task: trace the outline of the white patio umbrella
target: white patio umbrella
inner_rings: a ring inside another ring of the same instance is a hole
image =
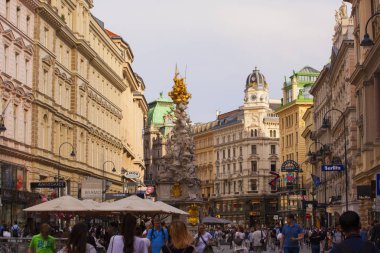
[[[85,212],[92,211],[92,208],[81,201],[68,195],[69,196],[64,196],[42,203],[25,209],[22,211],[29,212]]]
[[[113,212],[120,212],[143,213],[166,213],[160,207],[156,205],[152,202],[149,202],[137,196],[133,195],[114,202],[109,203],[105,204],[105,202],[101,204],[101,206],[94,209],[94,211]]]
[[[153,202],[152,200],[146,199],[146,201],[152,202],[161,208],[164,212],[172,214],[174,214],[189,215],[188,213],[182,210],[165,203],[161,201],[157,201]]]

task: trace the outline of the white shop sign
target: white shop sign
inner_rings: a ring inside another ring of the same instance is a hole
[[[126,178],[135,179],[140,177],[140,173],[138,172],[132,171],[128,171],[124,173],[124,177]]]

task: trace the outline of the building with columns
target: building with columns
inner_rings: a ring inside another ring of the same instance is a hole
[[[9,37],[8,45],[0,48],[6,52],[2,66],[1,86],[2,109],[10,98],[12,102],[6,112],[4,122],[7,129],[0,137],[1,164],[6,159],[3,154],[9,154],[16,166],[2,165],[2,182],[9,181],[6,189],[20,195],[20,189],[14,187],[15,182],[22,181],[24,190],[51,198],[66,194],[81,198],[102,199],[104,192],[124,192],[121,171],[139,171],[141,181],[144,175],[143,143],[142,132],[147,112],[147,104],[143,94],[145,87],[143,80],[132,70],[133,54],[130,47],[121,37],[105,28],[103,22],[91,15],[92,0],[79,0],[71,1],[51,0],[30,1],[25,1],[29,5],[18,7],[19,2],[15,0],[2,1],[1,14],[0,34],[4,37]],[[58,180],[65,183],[65,187],[58,190],[46,188],[31,188],[30,182],[54,182]],[[10,215],[19,215],[18,211],[29,204],[24,201],[17,209],[13,208]],[[18,35],[15,28],[18,21],[23,32]],[[2,199],[4,200],[4,184],[2,184]],[[12,51],[16,43],[20,50]],[[16,95],[22,88],[25,92]],[[25,139],[20,146],[21,138]],[[19,74],[16,69],[23,70]],[[10,32],[10,27],[16,31]],[[13,101],[19,101],[15,106]]]
[[[313,105],[313,98],[309,92],[311,87],[319,75],[320,72],[309,66],[306,66],[297,72],[293,71],[289,81],[285,79],[283,86],[283,95],[281,107],[276,110],[279,116],[280,128],[280,165],[288,160],[294,160],[302,169],[302,165],[305,161],[305,156],[307,152],[304,140],[301,135],[305,128],[305,124],[303,117],[307,109]],[[302,205],[302,201],[306,195],[304,184],[308,175],[302,172],[300,173],[291,172],[287,173],[283,172],[279,184],[279,211],[283,219],[289,213],[295,213],[299,223],[303,223],[305,219],[305,211]]]
[[[350,0],[345,0],[353,5],[351,15],[353,20],[354,34],[354,62],[355,68],[348,81],[354,88],[357,126],[356,131],[356,141],[355,166],[350,172],[352,182],[350,183],[352,191],[350,192],[354,199],[357,195],[357,186],[371,186],[375,186],[374,182],[376,174],[380,172],[380,115],[379,111],[380,105],[380,28],[379,22],[380,16],[378,15],[369,20],[372,15],[380,12],[380,5],[379,1]],[[375,196],[371,196],[368,200],[360,200],[360,206],[358,211],[363,220],[369,223],[380,218],[380,213],[376,212],[375,203]],[[369,36],[375,44],[371,46],[361,46],[360,44],[364,37],[366,30],[366,24],[369,19],[367,30]]]
[[[29,190],[27,175],[29,170],[32,166],[31,151],[32,137],[31,133],[32,125],[32,104],[35,100],[35,96],[32,89],[33,83],[33,72],[35,52],[33,48],[33,37],[35,14],[35,9],[39,1],[13,1],[5,0],[0,2],[0,99],[0,125],[4,124],[5,128],[0,130],[0,207],[0,220],[12,222],[22,210],[24,206],[34,204],[39,198],[39,194],[32,194]]]
[[[273,177],[269,172],[276,172],[279,165],[279,139],[278,118],[274,109],[280,105],[280,100],[269,100],[269,87],[263,74],[256,68],[247,78],[244,91],[244,104],[235,110],[218,115],[216,120],[203,124],[196,124],[193,128],[193,133],[198,174],[202,181],[202,195],[208,202],[209,207],[206,211],[210,214],[232,220],[238,223],[252,226],[256,224],[268,224],[274,222],[273,215],[277,214],[277,198],[275,193],[276,189],[267,184]],[[209,186],[211,179],[213,183],[213,189]],[[209,164],[212,158],[214,163]],[[216,171],[214,177],[212,171]]]
[[[338,222],[339,216],[346,210],[346,186],[348,191],[349,209],[358,211],[359,202],[355,199],[354,192],[355,185],[350,179],[347,185],[344,172],[322,172],[321,169],[322,164],[344,164],[344,154],[345,146],[344,137],[347,141],[348,178],[352,178],[355,167],[356,143],[356,100],[354,88],[348,81],[354,70],[355,64],[354,60],[353,19],[347,15],[347,6],[343,3],[337,12],[334,30],[332,50],[329,64],[325,65],[319,77],[310,91],[314,98],[314,120],[315,132],[313,133],[314,141],[319,143],[310,151],[315,152],[315,147],[319,149],[325,145],[324,152],[320,153],[317,157],[312,156],[310,160],[313,166],[313,174],[321,178],[322,185],[315,189],[319,209],[317,215],[323,227],[328,224],[332,225]],[[322,128],[323,118],[329,119],[330,125],[330,129]],[[339,111],[343,113],[344,119],[342,115]]]

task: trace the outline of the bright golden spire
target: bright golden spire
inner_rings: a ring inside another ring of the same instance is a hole
[[[184,78],[179,77],[178,69],[177,68],[177,64],[175,70],[175,75],[173,79],[174,83],[174,85],[171,92],[168,94],[172,99],[175,104],[179,104],[181,103],[188,104],[190,97],[191,99],[191,94],[187,92],[186,83],[185,85]]]

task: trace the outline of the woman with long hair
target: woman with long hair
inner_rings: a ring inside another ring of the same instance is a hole
[[[163,246],[161,250],[161,253],[195,253],[195,250],[193,246],[191,246],[193,239],[189,232],[188,231],[185,224],[181,221],[173,221],[170,225],[169,232],[171,239],[171,245],[167,246],[167,245]]]
[[[107,252],[108,253],[148,253],[148,248],[145,242],[139,237],[135,236],[136,230],[136,217],[130,214],[126,214],[123,219],[121,230],[121,235],[116,235],[111,237]]]
[[[88,228],[86,224],[82,223],[78,223],[73,227],[68,239],[66,246],[57,253],[95,253],[97,252],[95,248],[91,245],[87,243],[88,232]]]

